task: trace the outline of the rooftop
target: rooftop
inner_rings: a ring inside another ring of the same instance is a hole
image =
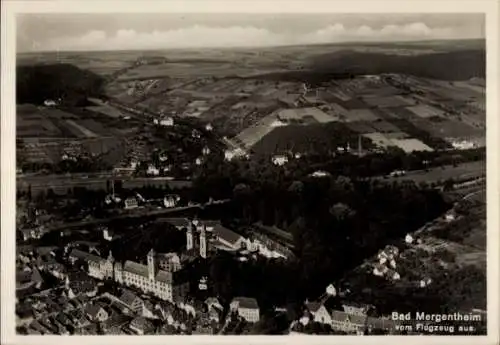
[[[214,228],[213,232],[220,238],[228,242],[228,243],[235,244],[238,240],[242,238],[242,236],[226,228],[219,224],[214,227]]]
[[[89,261],[100,262],[103,260],[102,258],[96,255],[91,254],[87,252],[82,251],[77,249],[73,249],[70,254],[70,257],[75,257],[73,258],[81,259],[85,261]]]
[[[139,298],[139,297],[129,290],[125,290],[123,294],[121,295],[120,300],[122,302],[127,305],[131,305],[135,300]]]
[[[167,219],[163,219],[163,221],[168,223],[176,227],[188,227],[190,223],[189,219],[185,218],[165,218]]]

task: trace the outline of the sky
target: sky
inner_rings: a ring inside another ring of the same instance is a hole
[[[77,14],[51,13],[53,14],[22,14],[17,16],[17,52],[58,51],[133,50],[160,49],[191,48],[263,47],[302,44],[317,44],[356,41],[404,41],[419,40],[485,38],[484,14],[303,14],[177,14],[111,14],[107,13]]]

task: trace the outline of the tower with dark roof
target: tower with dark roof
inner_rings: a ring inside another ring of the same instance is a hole
[[[186,248],[188,251],[194,248],[194,230],[193,228],[195,227],[193,223],[190,222],[186,232]]]
[[[199,239],[200,237],[200,255],[202,258],[206,258],[207,256],[207,240],[206,227],[204,224],[201,229]]]
[[[147,255],[147,256],[148,276],[150,280],[154,280],[156,275],[156,254],[153,248],[152,248]]]

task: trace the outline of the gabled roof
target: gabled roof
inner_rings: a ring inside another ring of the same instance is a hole
[[[135,301],[138,299],[140,300],[140,298],[131,291],[129,290],[125,290],[123,294],[119,298],[121,302],[128,306],[132,305],[134,302]]]
[[[221,306],[221,304],[219,300],[215,297],[209,297],[205,300],[205,304],[208,306],[218,305]]]
[[[79,294],[93,291],[97,288],[95,283],[93,279],[83,272],[71,272],[68,276],[69,283],[69,287],[75,295]]]
[[[31,281],[38,283],[43,283],[44,281],[38,269],[34,268],[31,273]]]
[[[218,237],[231,244],[234,244],[243,237],[240,235],[226,228],[219,224],[215,226],[213,231]]]
[[[145,308],[152,311],[154,308],[153,304],[150,301],[146,300],[145,300],[143,305],[144,305]]]
[[[185,218],[167,218],[162,220],[176,227],[188,227],[190,223],[189,219]]]
[[[254,309],[258,309],[259,307],[256,299],[255,298],[243,297],[237,297],[232,300],[231,304],[236,302],[237,304],[238,302],[238,308]]]
[[[148,272],[148,267],[145,265],[133,261],[127,260],[129,261],[126,261],[123,267],[123,271],[125,271],[138,275],[142,276],[147,278],[149,273]]]
[[[171,284],[173,280],[173,275],[171,272],[163,271],[165,270],[160,270],[157,274],[155,278],[155,280],[161,282],[169,284]]]
[[[154,327],[152,323],[144,317],[140,316],[132,320],[131,324],[129,325],[132,327],[145,331]]]
[[[87,314],[93,318],[95,318],[98,314],[102,307],[96,304],[89,304],[85,309]]]
[[[91,254],[87,252],[82,251],[77,249],[73,249],[70,254],[69,256],[72,257],[86,261],[93,261],[98,263],[102,261],[103,259],[100,257],[96,255]]]
[[[365,316],[349,314],[345,312],[341,311],[333,310],[330,315],[333,321],[342,322],[349,322],[356,325],[360,325],[361,326],[365,324],[367,317]]]
[[[174,304],[168,301],[160,301],[156,304],[155,308],[161,310],[166,313],[172,313],[175,311],[176,307]]]

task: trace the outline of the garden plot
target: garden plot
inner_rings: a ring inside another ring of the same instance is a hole
[[[364,102],[371,106],[384,107],[382,108],[389,107],[398,107],[403,106],[414,105],[415,101],[410,98],[407,98],[402,96],[396,95],[396,96],[385,97],[369,96],[362,97]]]
[[[395,145],[392,140],[390,140],[383,135],[385,134],[378,132],[372,132],[374,133],[370,133],[362,134],[362,136],[367,138],[371,140],[375,145],[380,147],[387,148],[385,147],[395,146]]]
[[[388,122],[384,121],[374,121],[369,124],[373,127],[373,128],[379,132],[387,133],[390,132],[399,132],[400,130],[399,128],[392,124]]]
[[[103,105],[101,106],[94,106],[86,107],[86,109],[87,109],[94,112],[108,116],[112,118],[119,118],[124,115],[121,111],[113,107],[107,105]]]
[[[433,136],[445,139],[452,138],[478,138],[485,137],[485,130],[474,128],[462,122],[457,121],[453,120],[449,120],[440,118],[438,122],[436,118],[431,121],[412,121],[415,125],[424,130],[428,132]]]
[[[296,120],[300,120],[306,117],[312,117],[318,122],[323,123],[328,122],[335,121],[335,118],[319,109],[319,108],[312,107],[310,108],[288,109],[281,111],[278,115],[280,119],[285,121]]]
[[[401,139],[405,139],[409,137],[407,133],[403,132],[391,132],[387,133],[384,133],[384,135],[387,139],[391,140],[395,139],[397,140]]]
[[[433,149],[422,142],[420,140],[412,138],[408,138],[410,139],[391,139],[390,141],[396,146],[400,148],[407,153],[409,153],[417,151],[427,151],[432,153]]]
[[[66,120],[66,124],[69,124],[68,129],[81,138],[81,134],[77,131],[81,132],[85,137],[93,138],[91,137],[97,137],[97,135],[91,131],[72,120]]]
[[[371,110],[367,109],[356,109],[354,110],[350,110],[346,116],[347,116],[347,121],[375,121],[379,119]]]
[[[444,115],[444,112],[441,110],[429,105],[420,104],[420,105],[413,106],[411,107],[407,107],[406,109],[410,110],[412,113],[422,118],[426,118],[438,116],[441,117]]]
[[[365,122],[359,121],[356,121],[352,122],[347,122],[345,125],[352,131],[358,133],[372,133],[376,131],[371,125]]]

